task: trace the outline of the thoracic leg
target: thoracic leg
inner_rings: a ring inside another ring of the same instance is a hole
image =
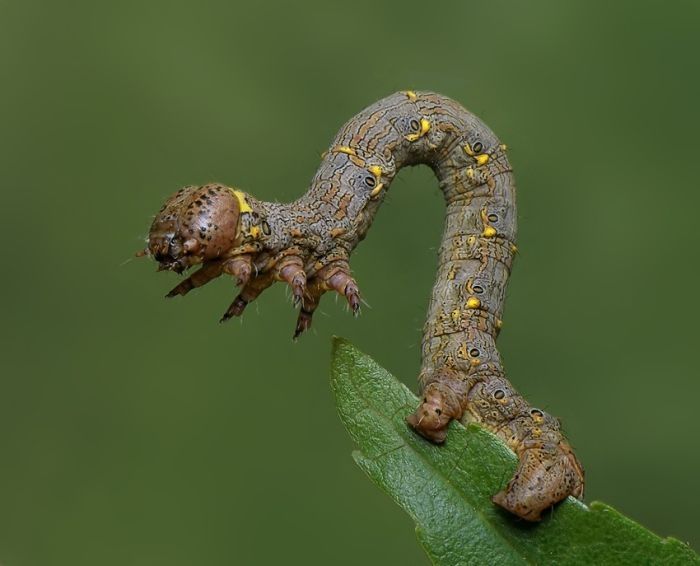
[[[249,282],[252,272],[252,259],[250,254],[243,254],[224,261],[223,266],[224,272],[235,277],[239,286],[244,286]]]
[[[325,267],[318,272],[315,277],[321,282],[325,290],[333,290],[345,297],[353,313],[357,315],[359,312],[361,302],[359,290],[356,282],[350,272],[349,264],[344,260],[336,260]]]
[[[277,271],[276,278],[287,283],[292,290],[295,306],[301,304],[306,290],[306,274],[304,270],[304,263],[301,257],[295,256],[286,256],[277,267]]]
[[[221,275],[223,271],[223,266],[221,261],[213,261],[206,264],[171,290],[166,296],[169,298],[179,295],[185,295],[194,288],[202,286]]]
[[[219,321],[224,322],[235,316],[240,316],[248,304],[254,300],[266,289],[274,282],[274,278],[272,274],[268,272],[252,279],[246,284]]]
[[[322,282],[318,278],[313,278],[307,283],[306,291],[303,297],[299,314],[297,320],[293,339],[297,338],[311,327],[313,315],[319,304],[321,297],[326,291]]]

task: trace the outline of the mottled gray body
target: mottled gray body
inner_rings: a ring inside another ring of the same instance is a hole
[[[495,502],[527,520],[539,520],[541,511],[569,495],[582,496],[583,472],[554,418],[528,404],[506,380],[495,340],[500,328],[506,285],[516,249],[515,186],[505,148],[486,125],[451,99],[432,93],[406,91],[389,96],[362,111],[343,126],[326,153],[307,193],[291,204],[261,202],[241,192],[218,185],[191,189],[191,199],[178,192],[166,205],[152,227],[148,250],[166,268],[180,270],[195,263],[204,262],[203,268],[173,290],[171,294],[182,294],[225,272],[238,277],[243,289],[223,318],[240,315],[247,304],[277,279],[291,285],[297,303],[301,306],[296,335],[308,328],[321,296],[330,289],[345,295],[355,313],[360,308],[359,292],[348,263],[351,252],[364,237],[396,173],[404,166],[426,164],[434,170],[447,203],[444,233],[440,249],[438,271],[424,330],[420,382],[424,402],[407,421],[417,432],[436,442],[442,442],[451,419],[476,420],[505,439],[520,457],[520,468],[505,490],[494,497]],[[220,232],[222,210],[230,210],[229,219],[237,215],[237,230]],[[214,246],[219,241],[233,242],[227,246]],[[201,194],[211,194],[213,200],[203,200]]]

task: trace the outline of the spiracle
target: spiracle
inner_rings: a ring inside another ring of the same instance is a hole
[[[503,439],[519,457],[519,466],[505,489],[492,497],[495,503],[528,521],[538,521],[543,511],[570,495],[583,497],[584,471],[561,431],[557,419],[530,404],[507,381],[495,342],[501,327],[506,285],[516,251],[516,189],[505,146],[481,120],[447,97],[435,93],[402,91],[380,100],[349,120],[336,135],[305,195],[288,204],[259,201],[242,191],[219,184],[185,187],[169,198],[152,223],[147,248],[140,254],[152,256],[162,269],[181,273],[196,265],[200,268],[169,292],[167,296],[183,295],[225,273],[234,277],[241,290],[220,320],[242,315],[245,307],[277,280],[289,285],[299,311],[294,338],[309,328],[322,295],[331,290],[345,297],[354,315],[360,313],[360,291],[350,269],[349,256],[365,235],[396,174],[404,166],[426,164],[434,171],[446,200],[446,217],[436,277],[423,334],[422,363],[419,379],[423,402],[406,420],[417,433],[434,442],[444,442],[451,419],[477,421]]]

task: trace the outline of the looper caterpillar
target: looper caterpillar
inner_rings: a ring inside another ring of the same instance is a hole
[[[515,184],[505,148],[485,124],[453,100],[435,93],[407,91],[396,93],[366,108],[343,126],[325,155],[307,193],[291,204],[262,202],[243,192],[218,184],[185,187],[168,199],[151,226],[147,249],[141,254],[153,256],[160,268],[180,273],[199,263],[201,268],[170,291],[168,296],[183,295],[225,273],[234,276],[242,289],[222,317],[222,321],[242,314],[246,306],[277,280],[290,285],[296,306],[300,307],[294,337],[308,329],[322,295],[329,290],[345,296],[354,314],[360,311],[360,292],[349,267],[349,255],[364,237],[394,177],[403,166],[426,164],[435,172],[447,203],[445,227],[439,254],[439,265],[423,335],[420,380],[423,402],[406,422],[424,437],[439,444],[445,440],[447,426],[452,419],[475,420],[504,439],[519,457],[520,466],[504,491],[495,494],[492,501],[524,519],[538,521],[542,511],[570,495],[583,497],[584,472],[554,417],[528,404],[506,379],[495,341],[500,328],[506,284],[516,250]]]

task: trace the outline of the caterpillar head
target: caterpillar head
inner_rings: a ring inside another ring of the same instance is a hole
[[[240,241],[239,226],[240,202],[233,190],[217,183],[201,186],[190,186],[182,188],[168,199],[156,216],[151,226],[146,254],[151,255],[159,264],[159,270],[170,270],[180,273],[194,265],[222,257]]]

